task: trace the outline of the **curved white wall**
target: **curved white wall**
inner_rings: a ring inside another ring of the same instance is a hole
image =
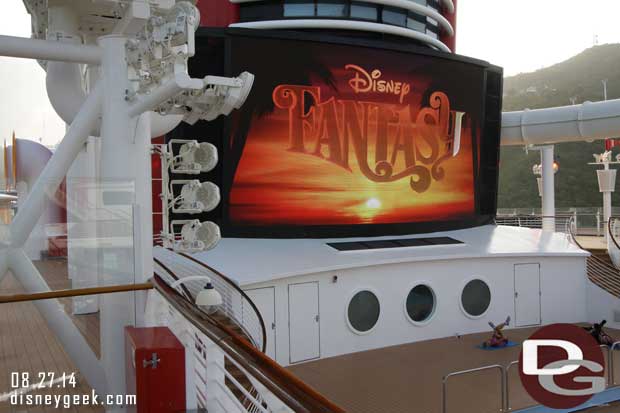
[[[587,320],[586,301],[585,257],[513,258],[461,259],[382,265],[302,276],[248,286],[247,289],[266,287],[275,287],[276,360],[283,365],[289,365],[289,342],[288,321],[289,314],[288,285],[297,283],[318,282],[320,309],[320,353],[322,358],[395,345],[451,336],[457,333],[464,334],[490,331],[488,321],[501,322],[509,315],[515,320],[514,279],[514,264],[540,263],[542,324],[547,324],[559,322],[582,322]],[[377,325],[370,333],[362,335],[355,334],[349,327],[346,320],[346,310],[349,300],[357,290],[367,288],[377,293],[381,306],[381,314]],[[421,326],[415,325],[405,316],[404,303],[411,288],[420,283],[424,283],[432,287],[437,298],[437,306],[431,322]],[[491,290],[492,297],[489,309],[482,317],[476,319],[466,316],[460,307],[461,290],[470,279],[479,277],[487,282]],[[333,275],[338,275],[338,282],[333,282]]]

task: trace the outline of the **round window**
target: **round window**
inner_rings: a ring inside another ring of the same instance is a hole
[[[348,320],[352,328],[358,332],[364,333],[370,331],[376,324],[378,320],[380,312],[380,306],[379,301],[375,294],[367,290],[363,290],[355,294],[349,303],[347,311]]]
[[[468,282],[463,289],[461,299],[461,303],[464,311],[470,316],[477,317],[485,313],[490,304],[491,298],[491,292],[487,284],[483,281],[479,279],[475,279]]]
[[[413,288],[409,293],[406,300],[406,310],[407,314],[412,321],[420,323],[429,320],[435,311],[435,295],[432,289],[426,285],[421,284]]]

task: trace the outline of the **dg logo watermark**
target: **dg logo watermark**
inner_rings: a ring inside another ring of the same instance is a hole
[[[605,374],[605,359],[601,348],[591,335],[582,328],[568,324],[554,324],[540,329],[524,342],[520,358],[520,378],[525,389],[531,397],[544,406],[556,409],[567,409],[576,407],[586,402],[594,395],[606,389]]]

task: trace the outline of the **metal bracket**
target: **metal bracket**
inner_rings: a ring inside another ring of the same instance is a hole
[[[159,363],[160,363],[160,359],[158,357],[157,353],[152,353],[151,359],[150,360],[144,359],[143,362],[143,368],[147,368],[147,367],[151,366],[152,369],[156,369]]]

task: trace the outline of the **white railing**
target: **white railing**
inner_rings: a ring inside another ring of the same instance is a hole
[[[559,210],[554,217],[556,232],[566,232],[567,226],[567,222],[572,219],[572,229],[575,235],[592,236],[603,236],[607,230],[605,221],[601,210],[590,208],[579,209],[578,208],[567,210]],[[517,226],[531,228],[542,228],[542,224],[543,218],[540,213],[540,210],[534,209],[499,209],[496,216],[496,221],[497,225]]]
[[[607,229],[608,231],[608,253],[612,262],[616,268],[620,268],[620,217],[612,216],[609,221]]]
[[[198,308],[178,291],[171,288],[165,280],[156,275],[152,281],[156,289],[150,292],[147,303],[146,320],[148,326],[167,326],[183,344],[186,349],[186,370],[187,410],[202,409],[212,413],[344,413],[344,411],[319,394],[235,333],[224,328],[208,314]]]
[[[499,371],[500,405],[496,411],[501,412],[509,412],[533,407],[535,405],[521,406],[513,406],[511,400],[515,393],[515,389],[511,389],[510,373],[512,368],[520,366],[520,360],[515,360],[505,366],[497,364],[472,369],[453,372],[443,377],[442,382],[442,413],[449,413],[448,404],[449,399],[448,386],[449,378],[459,376],[468,377],[474,374],[487,371]],[[620,341],[616,341],[612,346],[600,345],[605,357],[605,370],[606,389],[619,387],[615,382],[615,366],[616,364],[614,354],[616,349],[620,347]]]
[[[219,310],[238,326],[258,349],[264,352],[266,348],[266,332],[264,322],[260,313],[255,305],[247,295],[232,281],[227,277],[204,264],[189,255],[177,253],[164,248],[156,247],[154,251],[155,265],[164,271],[156,271],[164,277],[175,277],[179,279],[198,276],[206,277],[210,280],[214,287],[222,296],[223,302]],[[204,287],[207,282],[203,279],[193,279],[178,286],[179,291],[193,300]],[[172,284],[177,279],[173,279],[168,284]]]

